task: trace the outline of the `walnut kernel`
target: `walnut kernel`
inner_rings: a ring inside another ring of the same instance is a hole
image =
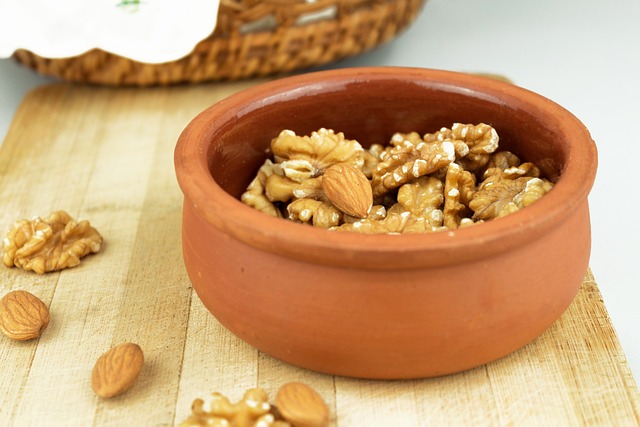
[[[224,427],[291,427],[290,424],[276,416],[274,408],[269,402],[267,393],[262,388],[254,388],[246,391],[242,399],[235,404],[230,402],[228,398],[217,392],[213,393],[206,399],[197,399],[193,402],[191,415],[178,425],[181,427],[209,427],[213,426]]]
[[[447,165],[455,160],[455,146],[448,140],[427,143],[423,141],[417,142],[406,138],[402,144],[395,145],[382,159],[373,174],[371,183],[374,196],[382,195],[412,180],[436,171]]]
[[[96,253],[100,250],[103,239],[96,229],[91,226],[87,220],[76,222],[67,212],[57,210],[44,219],[37,217],[31,220],[22,220],[15,223],[10,229],[4,239],[4,245],[3,264],[8,267],[17,267],[27,270],[31,270],[38,274],[70,268],[79,265],[82,257],[91,253]]]
[[[304,198],[293,201],[286,207],[289,214],[289,219],[297,222],[306,223],[310,223],[315,226],[323,228],[330,228],[338,225],[343,216],[341,211],[328,202],[312,199]]]
[[[468,206],[469,202],[476,191],[475,182],[475,175],[464,169],[456,163],[451,163],[448,168],[445,179],[444,198],[444,224],[447,229],[457,229],[461,224],[462,220],[471,216],[471,211]]]
[[[345,139],[344,133],[336,133],[332,130],[322,128],[308,136],[297,136],[293,131],[287,130],[282,131],[271,143],[271,149],[277,163],[281,164],[285,176],[297,182],[301,182],[309,178],[316,177],[322,174],[324,170],[337,163],[347,163],[361,169],[364,163],[363,150],[361,146],[357,141]]]
[[[266,186],[268,178],[273,175],[281,173],[280,166],[267,159],[261,167],[260,167],[256,176],[251,182],[241,197],[241,201],[250,206],[262,212],[272,216],[279,217],[283,216],[266,194]]]

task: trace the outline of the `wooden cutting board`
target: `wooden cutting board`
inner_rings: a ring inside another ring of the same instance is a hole
[[[178,135],[191,118],[213,102],[256,82],[164,88],[122,89],[57,84],[41,87],[26,96],[0,149],[0,228],[3,233],[17,220],[64,209],[77,219],[87,219],[106,237],[102,252],[88,258],[77,268],[41,276],[0,266],[0,296],[14,289],[28,290],[50,306],[51,323],[39,340],[18,343],[0,335],[0,425],[131,426],[161,426],[177,424],[188,416],[192,400],[218,391],[237,401],[248,387],[262,386],[272,397],[285,381],[302,381],[314,387],[330,405],[333,426],[529,426],[640,425],[640,396],[594,279],[588,271],[579,295],[565,314],[542,336],[512,355],[473,370],[440,378],[408,381],[367,381],[324,375],[293,367],[263,354],[233,336],[210,315],[193,292],[182,262],[180,238],[182,197],[174,175],[172,154]],[[97,398],[90,388],[90,373],[97,358],[110,347],[126,341],[138,343],[145,352],[145,366],[136,384],[125,394],[109,400]]]

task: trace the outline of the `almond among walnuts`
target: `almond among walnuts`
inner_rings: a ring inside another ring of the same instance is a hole
[[[144,360],[144,356],[142,350],[137,344],[131,343],[123,343],[102,354],[95,364],[92,372],[91,381],[91,385],[96,395],[105,398],[113,397],[121,394],[128,390],[134,383],[140,372],[143,366]]]
[[[326,196],[340,211],[357,218],[365,218],[371,209],[373,202],[372,188],[367,178],[362,171],[346,163],[338,163],[328,168],[324,173],[322,181],[322,188]]]
[[[26,291],[17,290],[7,293],[0,301],[0,330],[7,336],[12,339],[21,341],[33,339],[39,337],[49,324],[50,318],[49,308],[38,298],[34,295]]]

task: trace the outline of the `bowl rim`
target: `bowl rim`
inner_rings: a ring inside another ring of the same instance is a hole
[[[458,72],[414,67],[377,66],[327,70],[281,78],[245,89],[213,104],[193,118],[180,135],[174,153],[175,172],[184,197],[185,208],[191,208],[206,222],[228,235],[258,249],[306,262],[320,263],[348,268],[389,269],[409,269],[474,261],[514,248],[530,240],[532,234],[539,237],[548,229],[559,226],[577,209],[585,204],[595,178],[597,166],[597,150],[588,130],[571,112],[547,98],[524,88],[488,77]],[[568,147],[564,167],[554,188],[539,201],[515,213],[480,224],[455,230],[401,235],[334,232],[269,216],[244,204],[221,188],[214,180],[209,170],[208,147],[216,126],[235,120],[241,120],[244,115],[290,96],[311,96],[332,87],[337,88],[347,84],[396,79],[416,81],[439,90],[471,92],[507,106],[531,112],[543,123],[565,139]]]

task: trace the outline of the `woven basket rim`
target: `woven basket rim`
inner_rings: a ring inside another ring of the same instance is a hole
[[[14,57],[18,62],[39,72],[71,82],[123,86],[147,86],[222,80],[235,80],[279,74],[326,64],[367,51],[392,39],[411,24],[420,12],[427,0],[319,0],[315,3],[305,3],[305,7],[293,8],[292,3],[301,4],[299,0],[222,0],[216,31],[196,45],[190,54],[177,60],[159,64],[142,63],[97,49],[70,58],[45,58],[23,49],[16,51]],[[243,25],[265,17],[267,13],[280,14],[281,23],[270,30],[249,32],[243,32]],[[331,19],[321,19],[301,25],[294,20],[307,13],[314,12],[332,5],[336,7],[336,16]],[[252,9],[237,10],[233,6],[241,3],[254,5]],[[232,17],[239,17],[232,26],[227,20]],[[284,16],[284,9],[293,10]]]

